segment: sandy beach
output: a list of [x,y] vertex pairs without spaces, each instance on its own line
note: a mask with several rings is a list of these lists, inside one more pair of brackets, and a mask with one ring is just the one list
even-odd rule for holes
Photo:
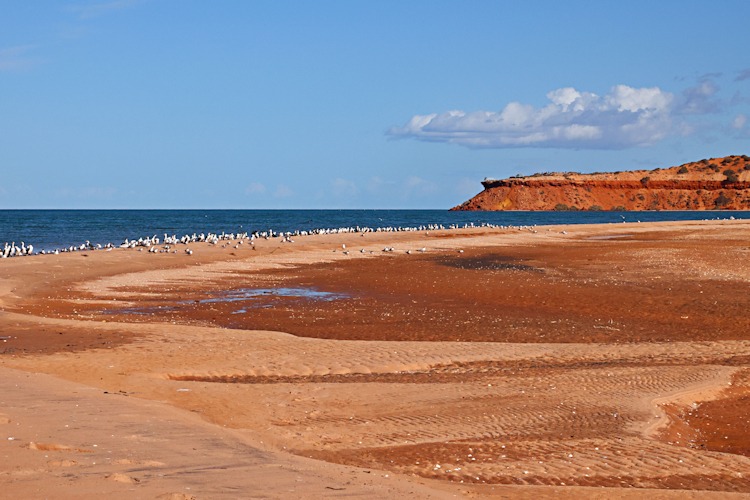
[[3,259],[0,268],[0,498],[301,498],[740,498],[750,493],[750,221],[732,220],[508,228],[305,236],[291,243],[275,238],[246,243],[191,244],[193,255],[125,249]]

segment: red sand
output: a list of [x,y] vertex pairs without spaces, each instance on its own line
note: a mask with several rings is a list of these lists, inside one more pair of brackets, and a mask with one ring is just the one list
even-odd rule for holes
[[[747,433],[750,378],[750,224],[742,221],[556,227],[531,230],[489,230],[310,237],[293,244],[267,240],[237,248],[197,247],[194,256],[154,254],[129,250],[11,259],[2,262],[0,370],[7,386],[0,409],[0,429],[26,429],[2,446],[8,466],[0,481],[13,496],[77,496],[77,492],[171,498],[210,498],[260,495],[310,497],[346,495],[439,497],[443,495],[613,497],[750,493],[750,440]],[[60,418],[85,396],[92,409],[74,420],[82,434],[69,434]],[[338,293],[328,300],[274,294],[284,288]],[[226,291],[257,288],[272,291],[246,300],[224,301]],[[25,379],[16,369],[59,377]],[[91,443],[107,442],[108,453],[100,458]],[[96,408],[118,402],[128,405],[97,412]],[[170,433],[176,418],[184,433]],[[148,442],[159,441],[159,454]]]

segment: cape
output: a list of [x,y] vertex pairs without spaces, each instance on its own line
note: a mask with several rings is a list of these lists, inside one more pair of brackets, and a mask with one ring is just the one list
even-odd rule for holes
[[518,210],[537,211],[572,210],[603,210],[626,211],[657,210],[750,210],[750,157],[743,155],[734,155],[721,158],[706,159],[673,167],[645,170],[610,172],[584,174],[572,172],[547,172],[498,180],[487,178],[482,182],[484,190],[469,200],[450,210],[483,211]]

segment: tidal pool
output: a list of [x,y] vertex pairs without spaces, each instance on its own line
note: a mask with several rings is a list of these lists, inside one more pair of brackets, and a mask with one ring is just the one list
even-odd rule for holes
[[273,308],[277,300],[286,298],[303,300],[328,302],[347,298],[351,296],[342,293],[322,291],[314,288],[292,287],[278,287],[276,288],[244,288],[219,292],[208,298],[193,300],[185,300],[177,302],[176,305],[168,305],[137,307],[131,307],[124,309],[108,309],[101,312],[105,314],[119,314],[144,316],[163,313],[174,314],[186,309],[186,306],[194,306],[204,304],[215,304],[241,302],[248,302],[241,309],[235,310],[230,314],[247,314],[248,309]]
[[277,288],[246,288],[228,291],[219,296],[200,300],[199,303],[217,303],[234,302],[252,300],[261,297],[288,297],[299,298],[318,301],[331,301],[350,297],[348,295],[340,293],[322,291],[312,288],[292,288],[281,287]]

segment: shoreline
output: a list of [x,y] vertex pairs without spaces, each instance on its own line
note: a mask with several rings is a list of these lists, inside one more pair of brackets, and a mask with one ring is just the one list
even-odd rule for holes
[[[2,214],[11,210],[0,211],[0,233],[6,242],[0,248],[0,259],[4,257],[105,250],[121,247],[126,244],[150,242],[155,238],[159,240],[157,247],[164,244],[168,238],[197,238],[202,234],[205,240],[208,235],[270,233],[297,237],[307,234],[364,230],[370,232],[396,232],[429,229],[452,229],[487,226],[492,227],[505,227],[632,222],[723,220],[750,218],[750,211],[649,211],[631,212],[551,211],[456,212],[439,210],[228,210],[16,210],[20,213],[57,214],[84,212],[92,214],[114,212],[125,214],[157,213],[169,213],[172,217],[162,223],[145,223],[142,218],[115,220],[97,218],[65,220],[61,228],[55,229],[55,218],[32,219],[30,223],[41,230],[75,234],[62,241],[32,232],[14,223],[14,219],[4,220]],[[222,214],[233,213],[237,215],[213,222],[208,226],[197,222],[203,212]],[[324,224],[313,223],[323,213],[337,222],[328,221]],[[283,224],[276,215],[282,213],[296,215]],[[346,212],[360,214],[357,218],[335,216]],[[423,214],[413,221],[415,214]]]
[[[0,482],[22,496],[41,486],[61,485],[63,474],[74,474],[69,486],[114,495],[221,497],[223,484],[250,485],[238,474],[186,476],[178,464],[200,467],[175,443],[157,460],[148,442],[164,430],[158,423],[169,414],[197,417],[212,432],[225,432],[271,454],[255,474],[277,474],[283,487],[263,486],[271,497],[362,493],[380,498],[409,492],[423,499],[451,495],[606,496],[620,498],[749,493],[747,479],[724,472],[750,467],[750,458],[738,452],[707,451],[674,434],[674,419],[689,419],[680,411],[701,411],[703,402],[679,399],[690,391],[709,390],[711,400],[725,398],[738,414],[707,416],[710,422],[747,415],[741,403],[750,391],[750,340],[747,336],[750,269],[741,263],[749,254],[750,220],[610,224],[325,235],[310,236],[293,243],[261,239],[251,245],[197,245],[194,254],[151,254],[128,249],[0,261],[0,324],[3,328],[0,367],[9,381],[24,371],[57,377],[35,383],[39,409],[56,400],[53,384],[79,383],[99,399],[126,398],[157,412],[148,418],[158,430],[125,438],[126,421],[117,430],[92,414],[80,418],[90,434],[67,438],[54,416],[35,415],[35,428],[25,427],[2,446],[13,468]],[[349,289],[351,297],[328,301],[274,296],[242,298],[241,303],[211,300],[234,288],[278,289],[284,286],[338,292]],[[0,411],[3,430],[25,426],[20,393],[9,392]],[[92,441],[122,433],[107,445],[112,460],[89,465]],[[287,473],[311,456],[325,461],[305,461],[305,484],[284,483]],[[220,446],[208,448],[228,463],[241,457]],[[147,306],[148,314],[101,312]],[[662,425],[658,440],[644,431]],[[690,421],[698,440],[701,421]],[[58,447],[40,451],[39,442]],[[154,401],[173,410],[150,407]],[[709,450],[717,445],[704,435]]]

